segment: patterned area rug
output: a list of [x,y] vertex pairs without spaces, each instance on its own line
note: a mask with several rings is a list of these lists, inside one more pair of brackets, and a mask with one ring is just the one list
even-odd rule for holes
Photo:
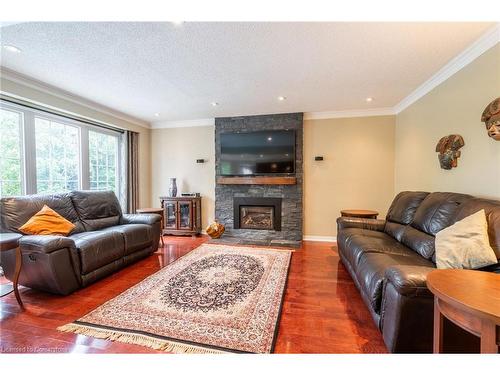
[[135,344],[176,353],[209,353],[232,352],[271,353],[273,349],[291,255],[291,251],[280,249],[258,248],[235,246],[204,244],[76,321],[58,328],[61,331]]

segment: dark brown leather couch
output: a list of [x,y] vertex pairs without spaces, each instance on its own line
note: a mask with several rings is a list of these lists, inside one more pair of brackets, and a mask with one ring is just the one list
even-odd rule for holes
[[[386,220],[362,219],[341,217],[337,219],[338,229],[337,241],[340,258],[352,277],[377,326],[381,331],[386,345],[391,352],[432,352],[433,318],[433,296],[426,286],[426,275],[436,268],[434,243],[436,233],[480,209],[485,209],[487,215],[491,245],[500,260],[500,201],[476,198],[464,194],[452,193],[402,192],[396,196],[389,209]],[[500,263],[481,270],[500,273]]]
[[[160,233],[160,215],[134,215],[122,214],[119,202],[112,191],[74,191],[64,194],[38,195],[4,198],[0,199],[0,232],[19,232],[18,228],[46,204],[77,226],[67,237],[47,235],[24,235],[20,241],[23,265],[19,283],[28,287],[52,293],[66,295],[114,272],[137,260],[145,257],[157,250]],[[1,252],[1,264],[8,279],[12,280],[15,266],[15,251]]]

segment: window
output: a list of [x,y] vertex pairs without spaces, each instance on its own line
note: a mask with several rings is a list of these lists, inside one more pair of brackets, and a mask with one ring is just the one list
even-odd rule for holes
[[23,163],[22,140],[22,113],[4,109],[0,109],[0,196],[13,195],[20,195],[24,193],[23,184]]
[[79,158],[79,129],[76,127],[45,119],[36,117],[35,122],[36,164],[36,179],[37,193],[53,193],[74,190],[78,189],[81,185],[79,166],[80,165]]
[[122,163],[120,159],[120,153],[122,138],[121,133],[107,128],[102,128],[82,122],[15,104],[0,101],[0,197],[28,194],[45,193],[58,193],[77,189],[92,190],[113,190],[120,200],[120,179]]
[[118,177],[117,173],[118,169],[117,165],[118,159],[118,139],[114,136],[113,136],[92,131],[89,131],[89,150],[90,172],[90,190],[113,190],[118,195],[117,189],[116,188],[118,184],[117,181]]

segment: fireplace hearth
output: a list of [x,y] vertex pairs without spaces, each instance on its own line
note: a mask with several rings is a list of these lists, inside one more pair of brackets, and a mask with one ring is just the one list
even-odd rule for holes
[[281,204],[282,198],[248,197],[234,197],[233,203],[234,217],[234,229],[274,230],[277,231],[281,231]]

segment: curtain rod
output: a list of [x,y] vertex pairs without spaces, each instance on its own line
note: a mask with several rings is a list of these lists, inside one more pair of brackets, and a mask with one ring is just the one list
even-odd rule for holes
[[84,117],[79,116],[66,113],[62,111],[54,109],[38,104],[25,100],[9,96],[10,95],[0,94],[0,100],[3,101],[19,105],[47,113],[63,117],[69,119],[74,120],[90,125],[121,133],[125,133],[125,130],[100,122],[88,119]]

